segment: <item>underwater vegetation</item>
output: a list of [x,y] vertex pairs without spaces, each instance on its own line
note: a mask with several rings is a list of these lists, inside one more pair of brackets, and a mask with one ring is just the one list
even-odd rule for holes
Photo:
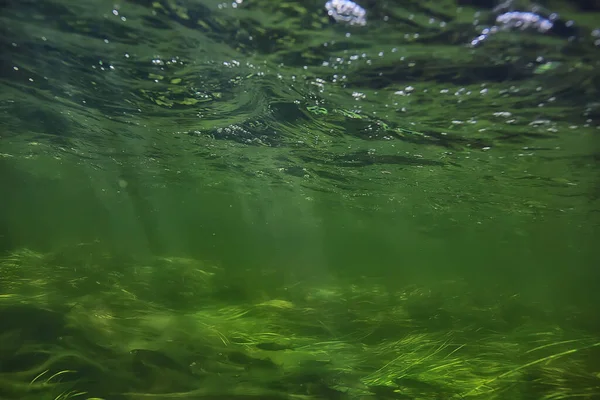
[[322,286],[300,282],[282,287],[256,285],[237,298],[224,295],[245,276],[195,259],[171,257],[138,259],[107,254],[96,244],[81,244],[45,254],[21,248],[0,260],[0,398],[7,399],[301,399],[597,399],[600,395],[600,338],[576,320],[594,317],[579,315],[570,310],[529,303],[514,295],[474,289],[458,281],[444,282],[428,287],[409,285],[394,291],[374,281],[343,282],[334,280]]

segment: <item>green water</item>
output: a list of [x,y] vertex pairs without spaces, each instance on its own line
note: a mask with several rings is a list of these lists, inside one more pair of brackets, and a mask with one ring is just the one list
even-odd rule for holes
[[[493,19],[492,2],[361,2],[367,11],[367,26],[348,26],[328,20],[322,1],[242,1],[238,6],[209,0],[103,2],[98,0],[72,1],[5,1],[0,16],[0,398],[5,399],[388,399],[594,399],[600,397],[599,241],[600,61],[598,10],[591,2],[544,2],[544,8],[561,16],[551,34],[516,30],[497,33],[475,48],[467,46]],[[518,10],[531,11],[531,4],[521,3]]]

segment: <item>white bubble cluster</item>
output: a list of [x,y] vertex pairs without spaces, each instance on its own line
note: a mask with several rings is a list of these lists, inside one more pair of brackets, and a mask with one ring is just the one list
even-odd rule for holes
[[530,12],[520,12],[516,11],[514,12],[509,12],[499,15],[496,19],[496,23],[504,29],[521,29],[519,30],[534,29],[542,33],[549,31],[553,26],[553,22],[534,13]]
[[477,46],[491,35],[501,31],[516,30],[536,30],[541,33],[545,33],[551,30],[554,25],[552,20],[544,18],[539,15],[532,12],[511,11],[501,14],[496,17],[496,24],[490,28],[485,28],[480,35],[471,41],[471,46]]
[[358,25],[362,26],[366,25],[366,10],[354,2],[349,0],[329,0],[325,5],[328,15],[338,22],[346,23],[350,25]]

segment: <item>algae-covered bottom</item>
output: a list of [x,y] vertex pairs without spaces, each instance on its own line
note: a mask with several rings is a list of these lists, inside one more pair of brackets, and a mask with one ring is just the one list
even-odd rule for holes
[[509,293],[471,287],[460,281],[441,282],[429,287],[413,285],[394,290],[371,279],[348,281],[332,278],[326,283],[286,282],[277,288],[251,276],[262,271],[233,273],[199,260],[173,257],[138,259],[108,254],[97,244],[82,244],[46,254],[22,249],[7,256],[0,261],[0,396],[4,399],[338,399],[592,399],[600,397],[600,339],[595,335],[594,317],[559,305],[533,304]]

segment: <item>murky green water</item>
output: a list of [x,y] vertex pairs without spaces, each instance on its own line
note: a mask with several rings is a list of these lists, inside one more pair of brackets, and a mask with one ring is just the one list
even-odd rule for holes
[[492,34],[475,47],[469,45],[497,16],[487,2],[362,1],[368,23],[363,26],[333,22],[320,1],[242,1],[234,4],[208,0],[106,2],[97,0],[73,1],[5,1],[0,14],[0,185],[0,398],[5,399],[416,399],[594,399],[600,397],[599,240],[600,80],[599,13],[593,2],[545,2],[541,11],[526,3],[514,3],[508,11],[559,13],[550,32],[513,29]]

